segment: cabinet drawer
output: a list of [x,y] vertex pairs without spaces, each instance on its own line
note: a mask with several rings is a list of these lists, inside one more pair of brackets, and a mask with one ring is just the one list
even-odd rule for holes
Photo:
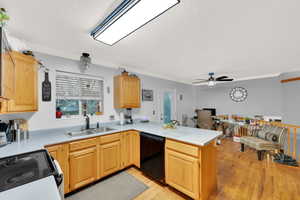
[[102,136],[100,138],[100,143],[103,144],[115,141],[120,140],[120,133],[115,133],[117,134],[113,134]]
[[70,151],[74,151],[85,148],[89,147],[94,146],[97,144],[97,139],[95,138],[91,138],[93,139],[87,139],[74,142],[71,142],[70,145]]
[[167,139],[166,142],[166,148],[172,149],[179,152],[190,155],[196,157],[200,156],[199,155],[198,147],[191,145],[175,141]]

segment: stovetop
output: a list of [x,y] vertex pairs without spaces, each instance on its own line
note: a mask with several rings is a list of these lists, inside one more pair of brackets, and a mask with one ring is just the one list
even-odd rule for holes
[[19,186],[23,185],[30,182],[47,177],[47,176],[56,175],[57,171],[53,162],[49,154],[46,150],[41,150],[28,153],[2,158],[0,160],[0,192]]

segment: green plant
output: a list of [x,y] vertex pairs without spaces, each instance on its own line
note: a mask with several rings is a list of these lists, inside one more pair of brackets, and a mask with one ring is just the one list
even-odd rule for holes
[[0,8],[0,26],[4,26],[5,24],[10,18],[7,14],[5,9],[4,8]]

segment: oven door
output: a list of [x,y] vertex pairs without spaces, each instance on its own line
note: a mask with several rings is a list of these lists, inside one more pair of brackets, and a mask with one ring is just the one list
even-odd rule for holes
[[63,172],[57,160],[52,161],[54,162],[55,166],[57,172],[55,176],[54,174],[55,179],[60,195],[61,199],[64,200],[64,179]]

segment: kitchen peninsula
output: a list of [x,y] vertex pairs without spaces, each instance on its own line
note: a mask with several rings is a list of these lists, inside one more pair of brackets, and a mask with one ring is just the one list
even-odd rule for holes
[[[165,149],[165,183],[194,199],[198,199],[205,200],[216,188],[216,154],[215,139],[221,135],[222,132],[184,127],[177,127],[177,129],[164,129],[161,124],[155,123],[135,123],[137,124],[121,126],[114,124],[105,124],[105,126],[109,126],[112,130],[105,132],[79,136],[71,136],[66,133],[73,131],[77,131],[81,127],[75,127],[38,131],[32,132],[29,140],[25,143],[17,143],[9,145],[0,149],[0,158],[8,156],[37,150],[47,148],[51,155],[60,162],[65,178],[65,193],[68,193],[111,174],[131,166],[140,167],[140,143],[139,132],[144,132],[166,138]],[[81,172],[79,166],[85,162],[85,172]]]

